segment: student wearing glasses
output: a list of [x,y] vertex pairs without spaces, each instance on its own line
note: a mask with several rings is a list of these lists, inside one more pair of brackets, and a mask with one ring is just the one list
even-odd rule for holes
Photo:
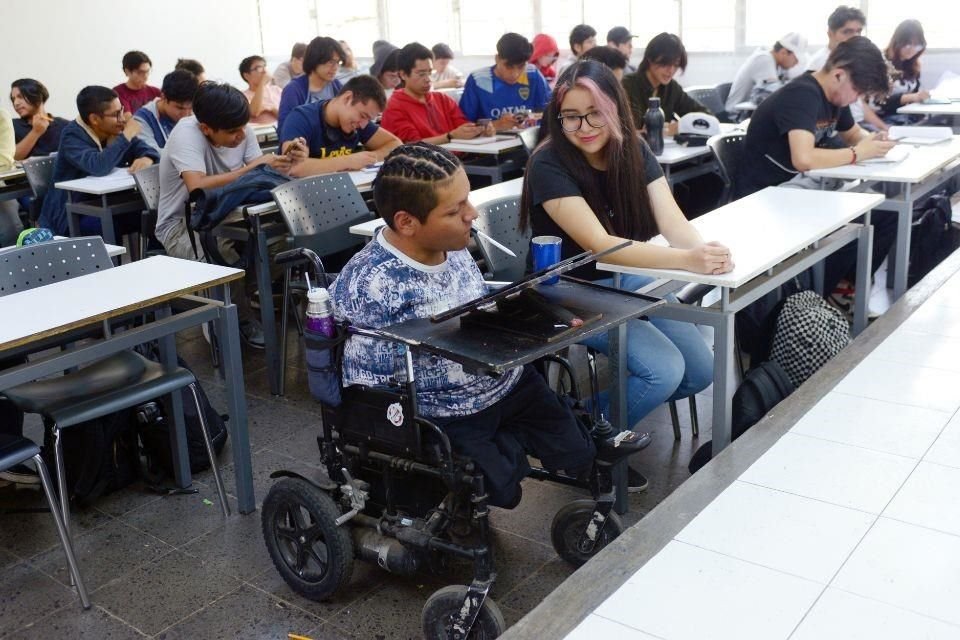
[[664,32],[656,36],[646,45],[641,63],[636,72],[625,76],[622,84],[628,97],[636,128],[642,128],[644,115],[651,97],[658,97],[666,120],[664,135],[675,135],[677,127],[676,118],[691,112],[712,113],[704,105],[689,96],[674,78],[678,71],[685,71],[687,64],[687,53],[683,44],[678,36]]
[[122,59],[122,68],[127,80],[113,88],[118,95],[124,111],[130,114],[135,113],[140,107],[159,97],[161,92],[159,88],[147,84],[152,67],[152,62],[148,55],[141,51],[132,50],[126,53]]
[[[104,86],[87,86],[80,91],[77,97],[78,118],[64,127],[50,184],[90,176],[105,176],[118,167],[126,167],[132,173],[158,162],[160,157],[156,150],[138,137],[142,128],[139,122],[126,113],[116,92]],[[52,186],[45,196],[37,226],[49,228],[57,235],[67,235],[69,230],[65,208],[67,193]],[[81,228],[84,233],[99,234],[99,221],[85,216]]]
[[278,130],[282,125],[285,119],[296,107],[334,98],[340,91],[343,85],[335,78],[346,55],[338,40],[328,37],[317,37],[312,40],[307,47],[304,57],[303,68],[304,75],[292,79],[284,88],[282,92],[277,121]]
[[254,55],[243,59],[239,66],[239,72],[242,78],[247,84],[247,88],[243,92],[250,104],[250,124],[273,124],[277,123],[282,93],[281,89],[271,82],[272,78],[266,66],[266,61],[262,56]]
[[403,87],[393,92],[384,111],[381,125],[405,142],[421,141],[437,145],[447,143],[454,139],[470,139],[482,135],[494,135],[493,123],[488,123],[484,126],[468,121],[455,101],[444,93],[431,91],[434,53],[420,43],[414,42],[406,45],[399,51],[398,60]]
[[[635,241],[631,246],[605,257],[608,262],[638,267],[682,269],[700,273],[728,273],[734,265],[728,248],[716,242],[706,242],[679,209],[654,155],[637,135],[625,93],[611,70],[599,61],[581,60],[560,75],[544,117],[549,138],[535,150],[529,162],[521,201],[521,228],[530,227],[534,236],[549,235],[562,237],[561,258],[568,258],[586,250],[601,251],[627,240]],[[712,353],[694,325],[653,317],[648,321],[633,320],[628,323],[627,368],[628,425],[632,428],[652,410],[664,402],[694,395],[712,383]],[[574,270],[570,275],[605,284],[613,284],[610,275],[591,264]],[[631,275],[621,278],[623,289],[637,290],[653,279]],[[606,354],[608,347],[605,333],[584,343]],[[628,486],[640,491],[646,482],[634,472]],[[645,242],[661,233],[670,246],[657,246]]]

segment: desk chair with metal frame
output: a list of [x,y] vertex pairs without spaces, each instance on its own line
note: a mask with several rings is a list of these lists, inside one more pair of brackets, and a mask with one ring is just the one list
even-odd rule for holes
[[53,170],[56,159],[56,152],[47,156],[40,156],[28,158],[22,161],[22,166],[34,196],[29,213],[31,221],[38,219],[43,200],[52,183]]
[[[23,412],[40,414],[52,428],[59,494],[65,529],[70,532],[69,497],[63,456],[62,430],[118,411],[145,403],[163,395],[178,393],[184,388],[189,388],[195,404],[224,516],[230,513],[225,491],[208,431],[194,376],[188,369],[177,367],[167,372],[162,364],[150,360],[131,349],[112,355],[60,376],[33,381],[2,391],[7,398]],[[59,240],[28,246],[0,255],[0,296],[5,296],[114,267],[101,237],[87,237]]]
[[[313,176],[289,182],[273,189],[272,194],[291,235],[292,248],[309,248],[322,258],[328,257],[362,245],[362,241],[348,231],[351,226],[374,219],[374,215],[367,207],[361,195],[349,176],[341,173]],[[281,323],[279,395],[283,395],[287,357],[286,344],[289,313],[294,313],[301,334],[298,311],[292,304],[291,289],[306,291],[306,281],[293,281],[291,277],[292,267],[288,265],[285,269]],[[324,283],[312,283],[320,287]]]
[[734,185],[744,153],[744,145],[746,134],[742,133],[730,133],[712,136],[707,143],[717,160],[724,183],[724,194],[719,204],[725,204],[733,200]]
[[65,525],[64,517],[57,505],[57,499],[50,476],[41,456],[39,447],[27,438],[10,434],[0,434],[0,472],[32,460],[40,478],[45,496],[56,525],[57,533],[66,556],[69,571],[78,592],[83,609],[89,609],[91,604],[80,573],[69,532]]
[[146,257],[150,240],[155,240],[155,229],[157,221],[160,191],[159,163],[133,173],[133,177],[138,191],[143,199],[145,207],[141,215],[141,223],[139,237],[139,259]]
[[719,90],[715,87],[704,87],[700,88],[693,88],[686,91],[687,95],[697,101],[708,109],[722,122],[729,122],[730,118],[725,109],[724,101],[721,99]]

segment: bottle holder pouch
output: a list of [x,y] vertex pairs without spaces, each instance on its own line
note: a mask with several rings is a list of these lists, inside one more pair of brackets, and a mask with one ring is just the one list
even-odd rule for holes
[[306,347],[306,359],[308,374],[308,384],[311,395],[317,400],[330,407],[338,407],[341,403],[340,359],[342,354],[342,346],[347,337],[347,331],[337,324],[335,337],[328,337],[320,333],[304,329],[304,335]]

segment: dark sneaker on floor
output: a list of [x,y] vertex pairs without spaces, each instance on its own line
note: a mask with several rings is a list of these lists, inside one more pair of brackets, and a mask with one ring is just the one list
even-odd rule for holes
[[265,345],[265,340],[264,333],[260,324],[254,320],[250,320],[245,322],[241,322],[239,329],[241,339],[248,347],[259,349],[264,349]]
[[625,456],[635,453],[645,448],[650,444],[651,438],[648,433],[625,430],[621,432],[597,443],[597,458],[606,462],[614,462]]
[[628,467],[627,474],[627,493],[639,493],[645,491],[649,485],[647,478],[637,471],[632,468]]
[[5,480],[13,483],[27,485],[40,484],[40,478],[35,469],[23,464],[18,464],[3,472],[0,472],[0,480]]

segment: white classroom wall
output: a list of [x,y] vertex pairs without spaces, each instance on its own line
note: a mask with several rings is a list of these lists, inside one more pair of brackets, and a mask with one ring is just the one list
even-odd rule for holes
[[[48,0],[40,5],[34,2],[0,0],[0,26],[7,55],[0,65],[1,107],[9,110],[8,89],[11,81],[24,76],[39,79],[50,89],[49,111],[67,118],[76,117],[75,96],[83,86],[91,84],[114,86],[124,80],[121,68],[121,56],[130,49],[144,50],[155,63],[150,82],[159,87],[163,76],[172,69],[178,57],[196,58],[204,64],[208,78],[243,86],[236,67],[246,55],[263,54],[257,0],[169,0],[153,3],[131,0],[125,3],[103,0]],[[734,53],[690,53],[688,70],[677,78],[683,86],[709,85],[730,81],[750,51]],[[924,80],[930,87],[945,69],[960,73],[960,54],[957,49],[928,51],[924,55]],[[491,56],[462,56],[453,63],[465,73],[491,63],[495,43],[491,43]],[[315,31],[315,24],[290,24],[291,42]],[[361,64],[370,65],[371,54],[362,44],[353,48]],[[266,52],[271,67],[285,58],[286,53]],[[423,42],[433,42],[428,23],[424,23]],[[643,52],[637,47],[632,62],[637,65]],[[42,16],[42,25],[31,29]]]

